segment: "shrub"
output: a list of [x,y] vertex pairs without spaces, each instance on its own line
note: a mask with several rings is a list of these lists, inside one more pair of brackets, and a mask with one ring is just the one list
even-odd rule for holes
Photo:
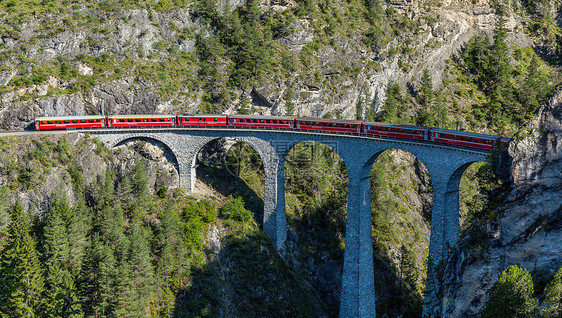
[[499,274],[498,281],[493,286],[489,300],[482,314],[482,318],[513,317],[511,318],[536,317],[536,309],[538,302],[533,296],[534,291],[532,278],[528,271],[519,267],[516,265],[512,265]]
[[224,218],[229,219],[245,222],[249,221],[252,217],[252,213],[244,208],[244,202],[242,198],[229,196],[228,200],[222,209],[221,214]]

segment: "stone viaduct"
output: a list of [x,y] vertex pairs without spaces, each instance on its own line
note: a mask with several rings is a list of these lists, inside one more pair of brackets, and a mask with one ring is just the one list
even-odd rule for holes
[[429,258],[424,309],[424,315],[441,316],[440,303],[437,298],[438,285],[431,264],[437,264],[459,237],[459,183],[464,170],[474,162],[486,160],[486,152],[420,142],[367,138],[348,135],[316,134],[299,132],[223,129],[168,129],[138,130],[115,130],[91,131],[92,135],[98,137],[109,148],[131,139],[153,139],[161,142],[173,152],[177,160],[180,185],[191,191],[194,187],[196,158],[200,150],[212,140],[224,137],[231,137],[249,144],[260,154],[265,172],[265,187],[263,229],[272,239],[277,248],[283,248],[287,235],[287,230],[285,210],[284,167],[285,159],[293,146],[301,142],[312,141],[323,143],[329,146],[341,156],[347,168],[349,182],[342,287],[340,301],[340,317],[375,317],[375,291],[372,244],[370,171],[375,160],[383,151],[394,148],[409,152],[418,158],[428,169],[433,187],[433,202],[429,251]]

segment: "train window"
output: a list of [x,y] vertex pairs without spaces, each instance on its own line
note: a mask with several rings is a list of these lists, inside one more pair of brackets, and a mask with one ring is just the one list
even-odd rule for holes
[[213,121],[216,122],[219,120],[217,118],[213,118]]

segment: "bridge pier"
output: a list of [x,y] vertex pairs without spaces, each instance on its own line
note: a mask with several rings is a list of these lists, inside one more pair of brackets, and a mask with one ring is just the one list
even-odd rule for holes
[[286,239],[287,234],[287,230],[285,208],[285,199],[284,160],[273,153],[267,153],[261,158],[264,165],[265,175],[264,207],[263,224],[263,230],[273,239],[273,243],[277,249],[282,248]]
[[362,166],[347,165],[349,182],[345,240],[345,246],[339,317],[343,318],[352,317],[376,317],[372,239],[371,206],[371,194],[370,165]]
[[423,313],[423,317],[441,317],[443,310],[441,302],[442,282],[440,280],[445,269],[444,266],[451,250],[457,242],[459,238],[459,192],[460,180],[465,170],[472,162],[463,165],[452,172],[448,169],[432,175],[433,197],[433,203],[431,225],[427,275]]

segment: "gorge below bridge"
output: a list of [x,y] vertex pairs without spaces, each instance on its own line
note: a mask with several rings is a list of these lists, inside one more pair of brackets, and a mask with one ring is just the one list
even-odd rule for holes
[[339,317],[375,317],[375,290],[373,260],[371,212],[371,191],[370,174],[373,163],[382,152],[389,149],[399,149],[411,153],[423,163],[429,172],[433,189],[433,203],[431,219],[429,252],[424,315],[440,315],[441,306],[436,294],[436,279],[432,264],[437,264],[459,238],[459,186],[461,177],[466,168],[473,163],[486,160],[488,152],[426,142],[394,139],[381,139],[350,135],[268,130],[226,129],[204,129],[142,129],[90,130],[89,132],[110,148],[129,140],[140,139],[151,139],[163,143],[175,155],[181,185],[190,193],[194,187],[197,155],[204,146],[215,139],[230,137],[248,144],[256,150],[263,162],[265,177],[263,229],[271,238],[278,249],[283,248],[287,235],[285,199],[284,163],[292,147],[299,143],[312,141],[322,143],[332,148],[343,160],[347,169],[349,183],[347,207],[344,258]]

